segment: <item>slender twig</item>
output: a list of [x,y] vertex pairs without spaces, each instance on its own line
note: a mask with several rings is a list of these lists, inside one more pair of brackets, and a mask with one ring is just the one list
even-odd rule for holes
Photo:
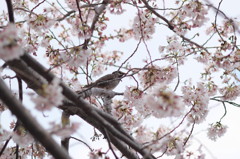
[[75,137],[70,137],[70,138],[78,141],[82,143],[88,147],[91,152],[95,149],[93,149],[87,144],[87,143],[82,140],[79,139]]
[[177,83],[174,89],[174,93],[176,91],[180,83],[180,78],[179,69],[179,65],[176,57],[176,61],[177,67],[176,66],[177,70]]
[[6,140],[0,152],[0,158],[6,148],[8,144],[12,137],[8,137],[10,138]]
[[196,120],[194,120],[189,134],[184,143],[184,145],[185,147],[187,143],[193,133],[194,127],[196,122],[194,121]]
[[32,8],[30,12],[29,17],[31,17],[31,15],[36,8],[37,8],[47,0],[42,0],[44,1],[39,2],[36,6]]
[[141,39],[142,39],[141,37],[136,47],[131,55],[120,65],[119,69],[121,69],[124,64],[129,60],[131,59],[129,58],[132,58],[134,56],[138,49],[140,44],[141,44]]
[[146,147],[148,147],[154,144],[155,144],[155,142],[160,140],[169,135],[182,125],[182,124],[185,119],[191,112],[193,108],[193,105],[192,108],[186,113],[182,119],[179,124],[170,131],[164,135],[157,139],[151,143],[145,146]]
[[221,122],[222,119],[226,116],[227,112],[227,111],[226,107],[225,102],[222,102],[224,109],[224,113],[222,117],[221,117],[219,122]]
[[167,24],[169,28],[169,29],[173,30],[174,28],[174,27],[166,18],[162,16],[154,10],[155,9],[151,7],[146,0],[142,0],[143,4],[144,3],[146,7],[147,8],[154,14],[161,19],[166,23],[167,23]]
[[215,17],[215,22],[214,20],[215,25],[215,29],[222,41],[225,41],[221,35],[218,29],[217,28],[217,20],[218,14],[221,4],[223,0],[220,0],[219,4],[218,5],[218,6]]
[[108,144],[109,147],[113,154],[115,158],[115,159],[119,159],[118,158],[115,152],[112,147],[110,138],[108,133],[104,127],[105,134]]
[[216,99],[216,97],[214,98],[210,98],[210,100],[214,100],[220,102],[224,102],[232,105],[238,107],[240,107],[240,104],[237,104],[237,103],[225,100]]

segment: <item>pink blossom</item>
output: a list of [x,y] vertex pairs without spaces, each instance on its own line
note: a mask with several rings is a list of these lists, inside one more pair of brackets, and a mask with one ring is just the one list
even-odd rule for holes
[[94,77],[101,75],[105,70],[106,72],[106,68],[105,68],[103,63],[101,62],[99,62],[99,63],[94,66],[96,67],[93,67],[92,74],[93,78]]
[[60,53],[61,59],[65,62],[71,67],[77,67],[82,66],[80,65],[86,66],[88,58],[89,57],[91,52],[90,50],[86,50],[82,49],[79,47],[74,47],[72,48],[71,48],[70,52],[64,52]]
[[216,139],[222,136],[226,133],[227,129],[227,126],[223,125],[219,122],[214,123],[216,124],[211,124],[209,128],[208,127],[208,132],[207,134],[209,138],[210,139],[214,141],[216,141]]
[[135,108],[137,110],[138,114],[145,118],[146,117],[147,117],[151,114],[152,114],[153,109],[152,111],[152,108],[148,105],[150,104],[145,104],[144,99],[145,101],[145,95],[143,91],[138,88],[133,86],[134,87],[126,87],[126,89],[124,93],[124,100],[127,101],[128,106]]
[[[91,37],[92,35],[92,31],[90,25],[92,21],[95,14],[95,12],[91,10],[85,10],[89,13],[82,15],[83,17],[82,16],[83,21],[86,21],[86,23],[83,23],[80,19],[78,14],[76,14],[74,18],[68,19],[68,23],[72,26],[71,31],[70,29],[72,35],[75,36],[76,36],[81,39],[87,39]],[[86,11],[83,9],[80,10],[84,13]],[[90,24],[87,23],[89,22]]]
[[218,88],[218,87],[215,83],[211,81],[211,82],[208,83],[207,86],[209,96],[213,96],[217,94]]
[[156,83],[163,83],[163,82],[167,84],[171,82],[173,79],[177,77],[177,69],[175,67],[171,66],[166,67],[162,68],[161,68],[157,66],[150,66],[146,71],[142,71],[139,73],[139,77],[144,87],[147,87],[155,84]]
[[[177,157],[183,153],[185,149],[184,144],[184,138],[179,136],[180,137],[176,136],[170,136],[172,135],[168,136],[167,136],[163,138],[160,139],[162,140],[158,140],[155,144],[151,146],[151,148],[153,152],[157,152],[159,151],[163,152],[167,155],[175,155]],[[165,134],[159,134],[159,137],[163,135]]]
[[190,1],[190,2],[183,6],[180,11],[179,14],[180,19],[183,21],[188,18],[192,22],[192,26],[194,27],[198,27],[202,26],[205,22],[209,20],[210,19],[206,16],[205,16],[208,12],[208,8],[205,7],[201,2],[197,1]]
[[19,145],[21,147],[26,147],[33,143],[34,143],[35,140],[34,139],[29,133],[24,133],[24,135],[20,135],[14,132],[13,134],[12,132],[12,137],[13,141]]
[[229,85],[231,86],[227,86],[219,89],[219,92],[223,95],[223,99],[226,100],[235,100],[239,95],[240,97],[240,86],[234,85]]
[[98,149],[91,151],[89,154],[89,159],[101,159],[105,156],[105,159],[109,159],[108,155],[107,157],[106,155],[107,154],[101,151],[103,150],[99,149]]
[[151,90],[144,98],[144,104],[149,106],[148,107],[152,110],[152,115],[158,118],[171,117],[176,117],[182,115],[182,113],[184,109],[184,105],[180,97],[181,96],[176,95],[173,91],[169,90],[164,84],[159,84],[161,85],[154,86]]
[[60,82],[61,81],[57,78],[54,78],[50,84],[43,87],[42,94],[41,94],[42,96],[33,97],[32,100],[36,105],[36,109],[43,111],[46,110],[50,110],[53,106],[57,106],[61,104],[62,104],[63,97],[62,92],[62,87],[59,86]]
[[136,111],[134,112],[132,107],[130,105],[129,107],[128,101],[124,100],[122,101],[114,100],[113,103],[113,107],[112,114],[121,124],[122,122],[123,127],[130,131],[131,130],[135,127],[139,126],[140,123],[141,125],[142,119],[143,121],[141,114],[137,113]]
[[169,44],[170,45],[166,46],[166,49],[170,52],[182,52],[183,51],[183,47],[179,40],[179,38],[175,36],[170,36],[172,37],[167,37],[167,41]]
[[144,126],[140,126],[137,128],[138,129],[134,131],[135,136],[134,136],[137,141],[143,144],[146,143],[150,142],[153,138],[154,135],[155,134],[146,127]]
[[0,32],[0,58],[6,61],[7,61],[19,58],[22,54],[23,56],[24,51],[20,45],[18,43],[18,36],[17,38],[18,33],[16,28],[14,24],[8,24],[7,27]]
[[133,37],[133,30],[129,29],[131,30],[123,29],[125,28],[121,29],[120,29],[118,33],[119,35],[119,41],[122,42],[126,42],[124,41],[128,40]]
[[211,59],[211,55],[205,52],[201,52],[199,56],[198,54],[197,57],[195,59],[199,62],[206,64],[208,64]]
[[109,7],[110,13],[119,15],[120,14],[121,14],[125,11],[122,7],[122,3],[121,5],[122,2],[118,0],[111,0],[113,1],[109,1],[111,2]]
[[133,26],[133,30],[134,38],[138,40],[142,37],[143,38],[146,40],[148,40],[152,38],[151,35],[154,34],[155,30],[155,25],[157,21],[157,19],[152,17],[152,14],[151,14],[146,11],[139,11],[139,13],[134,19]]
[[[161,53],[162,57],[166,58],[166,60],[167,60],[173,63],[174,62],[177,60],[175,59],[176,57],[179,65],[184,64],[184,60],[186,59],[185,54],[186,54],[186,50],[185,50],[181,41],[178,36],[173,35],[175,36],[171,36],[167,37],[167,39],[168,45],[166,46],[159,46],[159,52]],[[175,57],[173,58],[168,58],[169,57]]]
[[130,102],[129,104],[131,105],[135,105],[140,104],[139,101],[140,100],[141,100],[143,93],[143,91],[142,91],[136,87],[134,86],[132,87],[126,87],[126,90],[124,92],[124,99]]
[[26,20],[29,22],[29,26],[37,32],[41,32],[45,30],[50,28],[54,23],[55,22],[46,15],[42,14],[35,15],[37,14],[32,14],[30,18],[29,16],[29,19]]
[[51,134],[54,134],[61,137],[62,138],[68,137],[77,131],[80,126],[80,124],[75,122],[76,123],[72,123],[69,125],[67,125],[63,127],[60,125],[55,123],[51,123],[51,127],[52,127],[50,130]]
[[191,112],[188,116],[189,121],[192,122],[200,123],[200,122],[204,121],[208,113],[209,93],[204,83],[200,82],[198,84],[197,82],[197,87],[193,86],[184,86],[182,87],[183,97],[184,103],[187,105],[192,106]]
[[79,4],[80,0],[75,1],[77,0],[65,0],[65,1],[69,8],[70,8],[76,11],[78,10],[76,2],[77,3],[78,2]]

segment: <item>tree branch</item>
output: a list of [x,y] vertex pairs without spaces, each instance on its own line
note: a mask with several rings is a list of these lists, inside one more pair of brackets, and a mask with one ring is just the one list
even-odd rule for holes
[[[93,19],[91,26],[91,30],[92,34],[93,34],[95,27],[96,24],[98,20],[100,15],[102,14],[109,2],[109,0],[103,0],[103,2],[101,6],[99,7],[95,7],[95,13],[96,13]],[[89,42],[91,38],[91,37],[85,40],[83,45],[83,49],[87,49],[89,47],[87,47]]]
[[37,140],[44,146],[49,153],[53,155],[54,158],[63,159],[70,159],[70,157],[65,150],[58,145],[53,139],[42,127],[30,114],[28,110],[22,105],[20,101],[15,98],[2,79],[0,77],[0,92],[4,92],[5,93],[0,93],[0,98],[6,105],[13,114],[22,122],[24,126],[34,137]]

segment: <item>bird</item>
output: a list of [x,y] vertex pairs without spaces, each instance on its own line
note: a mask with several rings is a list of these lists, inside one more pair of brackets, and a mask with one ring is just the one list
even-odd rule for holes
[[100,88],[108,90],[113,90],[119,83],[125,74],[125,73],[118,70],[119,71],[115,71],[110,74],[108,74],[100,78],[94,82],[90,84],[83,87],[83,88],[90,89],[94,87],[96,88]]

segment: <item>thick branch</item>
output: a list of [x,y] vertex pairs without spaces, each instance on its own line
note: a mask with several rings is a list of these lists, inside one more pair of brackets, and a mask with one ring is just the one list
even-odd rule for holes
[[[109,2],[109,0],[103,0],[103,2],[101,6],[99,7],[95,7],[95,15],[92,22],[91,26],[91,30],[92,34],[93,34],[95,27],[96,24],[99,18],[99,17],[104,11]],[[83,45],[83,49],[87,49],[88,44],[91,38],[91,37],[85,40]]]
[[36,139],[45,147],[48,152],[52,154],[54,158],[63,159],[70,159],[70,157],[65,150],[58,145],[52,138],[42,127],[30,114],[28,110],[22,105],[20,101],[15,98],[2,79],[0,79],[0,93],[0,98],[6,105],[13,114],[22,122],[24,126],[32,135]]

